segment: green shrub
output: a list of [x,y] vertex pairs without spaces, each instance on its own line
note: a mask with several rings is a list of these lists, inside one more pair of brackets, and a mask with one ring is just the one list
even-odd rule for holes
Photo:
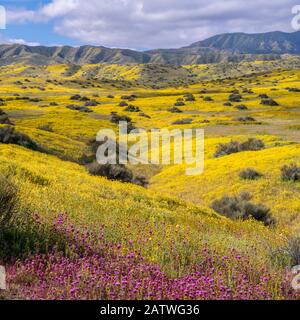
[[274,225],[275,221],[272,217],[269,209],[261,204],[255,204],[249,201],[252,199],[250,194],[246,192],[243,192],[238,195],[230,197],[231,196],[225,196],[218,200],[216,200],[211,204],[211,208],[218,213],[227,217],[234,220],[237,219],[246,220],[252,217],[256,220],[263,222],[267,226]]
[[79,100],[83,102],[87,102],[91,100],[87,97],[85,96],[84,96],[79,99]]
[[182,101],[177,101],[174,105],[175,107],[184,106],[185,106],[185,103]]
[[249,138],[248,140],[240,144],[240,151],[257,151],[261,150],[265,148],[264,142],[262,140],[254,138]]
[[90,100],[85,103],[85,107],[90,107],[97,106],[99,103],[97,101],[93,100]]
[[268,99],[262,99],[261,104],[261,105],[274,106],[278,106],[279,104],[274,100],[270,98],[266,98]]
[[243,93],[248,94],[254,94],[253,90],[245,88],[243,89]]
[[74,104],[70,105],[69,105],[65,107],[71,110],[77,111],[85,113],[92,113],[93,111],[87,107],[86,106],[72,105]]
[[87,166],[88,172],[93,175],[98,176],[103,176],[108,178],[109,179],[114,180],[118,180],[124,182],[131,182],[133,178],[133,175],[131,171],[124,166],[126,165],[114,164],[116,165],[108,164],[103,164],[105,165],[100,164],[95,161],[94,162],[88,165]]
[[300,92],[300,89],[298,88],[288,88],[288,91],[291,92]]
[[132,101],[136,98],[138,97],[135,95],[123,95],[122,97],[121,95],[121,100],[127,100]]
[[129,112],[139,112],[141,111],[139,107],[137,106],[131,105],[131,104],[127,106],[124,111]]
[[9,225],[13,216],[16,212],[18,207],[18,192],[17,188],[12,182],[9,178],[5,177],[2,175],[0,175],[0,228]]
[[233,93],[229,96],[228,100],[231,102],[240,102],[242,100],[242,96],[238,93]]
[[81,98],[82,97],[78,94],[72,96],[71,95],[70,100],[80,100]]
[[12,123],[9,118],[7,114],[1,109],[0,110],[0,124],[4,124],[11,125]]
[[237,117],[235,120],[242,122],[256,122],[256,121],[253,117],[249,116],[244,116],[246,117]]
[[119,122],[127,122],[127,131],[129,134],[132,130],[136,129],[133,123],[131,118],[125,115],[119,115],[115,112],[112,112],[111,115],[110,121],[115,124],[119,124]]
[[183,96],[185,96],[185,101],[189,102],[193,102],[197,100],[196,99],[195,96],[191,93],[187,93]]
[[233,140],[226,144],[219,144],[216,151],[214,155],[216,157],[221,157],[227,155],[244,151],[257,151],[263,149],[265,146],[263,142],[259,139],[253,138],[249,138],[248,140],[242,143]]
[[41,99],[37,98],[30,98],[29,101],[32,102],[37,103],[43,101]]
[[299,167],[294,163],[289,164],[291,165],[286,165],[281,168],[281,171],[282,179],[286,181],[299,181],[300,179],[300,167]]
[[233,140],[226,144],[219,144],[216,151],[214,155],[216,157],[220,157],[231,154],[236,153],[240,151],[240,143],[237,141],[233,141]]
[[119,104],[120,107],[127,107],[128,105],[129,104],[125,101],[121,101]]
[[289,254],[291,266],[293,266],[300,265],[300,237],[298,236],[291,238],[288,240],[287,249],[288,254]]
[[171,107],[173,108],[169,108],[168,111],[172,113],[182,113],[183,111],[176,107]]
[[185,118],[183,119],[179,119],[173,122],[172,124],[175,125],[184,125],[191,124],[193,120],[194,119],[189,118]]
[[0,143],[9,144],[14,144],[22,146],[33,150],[40,151],[41,149],[31,138],[24,134],[16,131],[14,127],[9,126],[5,126],[0,128]]
[[269,99],[269,96],[266,94],[260,94],[258,97],[262,99]]
[[91,175],[100,176],[106,177],[107,179],[120,181],[126,183],[132,183],[140,186],[145,187],[147,186],[147,182],[145,178],[144,177],[134,176],[133,172],[123,164],[100,164],[96,161],[95,161],[87,165],[86,166],[88,171]]
[[259,178],[263,175],[254,169],[250,168],[247,168],[243,170],[239,173],[239,177],[242,179],[249,180],[254,180]]
[[237,109],[240,110],[248,110],[248,107],[244,105],[238,105],[234,107]]

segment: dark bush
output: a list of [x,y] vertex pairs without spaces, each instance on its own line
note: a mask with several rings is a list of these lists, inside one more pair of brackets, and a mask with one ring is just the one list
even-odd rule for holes
[[142,187],[146,187],[148,183],[144,177],[138,177],[134,176],[133,172],[123,164],[100,164],[96,161],[94,161],[86,166],[88,171],[91,175],[105,177],[110,180],[115,180],[120,181],[126,183],[132,183],[138,185]]
[[249,180],[255,180],[263,176],[262,175],[262,174],[255,170],[256,169],[250,168],[246,168],[239,173],[239,177],[242,179]]
[[214,155],[216,157],[220,157],[231,154],[236,153],[240,151],[240,143],[237,141],[233,141],[233,140],[226,144],[219,144],[217,148],[217,150]]
[[176,107],[171,107],[173,108],[168,109],[169,112],[174,113],[182,113],[183,111]]
[[4,124],[11,125],[12,123],[9,118],[7,114],[1,109],[0,110],[0,124]]
[[266,94],[260,94],[258,97],[262,99],[269,99],[269,96]]
[[274,106],[278,106],[279,104],[274,100],[270,98],[266,99],[262,99],[261,104],[261,105]]
[[290,260],[291,266],[293,266],[300,265],[300,237],[298,236],[291,238],[288,240],[287,249],[286,247]]
[[212,102],[213,100],[214,99],[208,96],[206,97],[204,97],[203,100],[207,102]]
[[24,134],[16,131],[13,127],[9,126],[5,126],[0,128],[0,143],[9,144],[14,144],[18,145],[34,150],[41,150],[41,149],[31,138]]
[[244,151],[257,151],[263,149],[265,146],[263,142],[259,139],[253,138],[249,138],[248,140],[242,143],[233,140],[226,144],[219,144],[217,148],[216,152],[214,156],[217,157],[221,157],[227,155]]
[[125,101],[121,101],[119,104],[120,107],[127,107],[128,105],[129,104]]
[[186,119],[179,119],[172,123],[174,125],[182,125],[191,124],[193,120],[194,119],[188,118],[184,118]]
[[113,165],[109,164],[102,165],[95,161],[94,162],[88,165],[87,166],[88,172],[93,175],[98,176],[103,176],[108,178],[109,179],[114,180],[118,180],[124,182],[131,182],[133,178],[133,175],[131,171],[123,165],[117,164]]
[[243,88],[243,93],[249,94],[253,94],[254,92],[250,89],[245,88],[244,90]]
[[136,95],[125,95],[121,96],[122,101],[123,100],[127,100],[132,101],[136,98]]
[[266,226],[270,226],[275,224],[275,220],[271,217],[270,209],[261,204],[255,204],[250,201],[252,197],[249,193],[243,192],[236,196],[225,196],[220,199],[215,201],[211,204],[211,208],[218,213],[227,217],[234,220],[237,219],[246,220],[252,217],[256,220],[263,222]]
[[140,108],[137,106],[131,105],[131,104],[127,106],[124,111],[129,112],[140,112]]
[[139,116],[142,117],[146,118],[151,119],[151,117],[143,112],[139,113]]
[[243,151],[257,151],[261,150],[265,148],[265,146],[262,140],[254,138],[249,138],[248,140],[240,144],[240,150]]
[[291,92],[300,92],[300,89],[298,88],[288,88],[288,91]]
[[86,166],[89,173],[92,175],[105,177],[111,180],[115,180],[120,181],[126,183],[131,183],[139,185],[143,187],[147,187],[147,182],[145,178],[143,177],[135,177],[132,171],[122,164],[103,164],[105,165],[100,164],[96,161],[94,161]]
[[132,130],[136,129],[132,122],[132,119],[129,117],[125,115],[119,115],[115,112],[113,112],[112,111],[110,120],[112,123],[119,124],[121,122],[127,122],[127,131],[129,134]]
[[123,116],[117,114],[116,112],[113,112],[112,111],[110,120],[112,123],[119,124],[120,121],[131,122],[132,122],[132,119],[129,117],[125,115],[121,115]]
[[238,93],[234,93],[230,95],[228,99],[230,102],[240,102],[242,100],[242,96]]
[[19,100],[17,101],[22,100],[27,100],[31,99],[28,97],[24,97],[16,96],[15,100]]
[[2,175],[0,175],[0,228],[8,225],[10,222],[13,216],[16,212],[18,208],[18,192],[17,188],[12,182],[10,179]]
[[177,101],[174,105],[175,107],[184,106],[185,106],[185,103],[182,101]]
[[225,101],[224,106],[232,106],[232,103],[230,102],[226,102]]
[[281,168],[281,175],[283,180],[288,181],[299,181],[300,179],[300,167],[299,167],[294,163],[289,164],[291,165],[286,165]]
[[196,100],[195,96],[191,93],[188,93],[183,96],[185,96],[185,100],[188,102],[192,102],[196,101]]
[[234,120],[236,120],[242,122],[253,122],[257,121],[252,117],[250,116],[246,116],[244,117],[239,117]]
[[243,105],[238,105],[234,107],[237,109],[240,110],[248,110],[247,106]]
[[81,95],[77,94],[72,96],[71,95],[70,100],[80,100],[81,99]]
[[91,100],[87,97],[85,96],[84,96],[79,99],[79,100],[83,102],[87,102]]
[[131,182],[134,184],[138,185],[142,187],[146,187],[148,186],[148,182],[146,178],[141,176],[136,176],[135,178],[134,176]]
[[90,100],[86,102],[85,105],[87,107],[91,107],[99,105],[98,104],[98,102],[94,100]]
[[[136,184],[145,187],[147,186],[147,180],[143,177],[135,176],[131,170],[124,165],[119,163],[120,154],[128,158],[128,153],[126,154],[127,150],[122,148],[117,142],[116,145],[116,164],[106,164],[104,165],[100,164],[95,160],[98,148],[104,143],[103,141],[90,140],[88,146],[92,154],[91,156],[84,158],[82,164],[85,165],[89,173],[93,175],[99,176],[103,176],[109,179],[114,180]],[[105,142],[110,142],[110,141],[106,140]],[[111,141],[113,143],[115,144],[115,142]]]
[[92,113],[93,111],[87,107],[85,106],[73,105],[69,105],[65,107],[71,110],[76,111],[77,111],[85,113]]
[[43,101],[41,99],[37,98],[32,98],[28,100],[31,102],[35,102],[35,103]]

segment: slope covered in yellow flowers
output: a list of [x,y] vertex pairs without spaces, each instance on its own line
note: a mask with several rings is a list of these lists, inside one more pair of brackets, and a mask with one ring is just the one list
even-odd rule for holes
[[[300,139],[299,114],[300,91],[300,70],[277,70],[265,72],[260,62],[256,62],[258,68],[257,72],[245,72],[254,67],[256,63],[240,65],[241,71],[233,77],[221,80],[224,76],[217,66],[185,66],[179,69],[159,66],[160,83],[149,83],[152,70],[139,65],[88,65],[79,67],[62,65],[39,67],[15,65],[0,68],[0,87],[1,109],[7,114],[15,130],[27,135],[46,151],[42,152],[33,151],[13,144],[0,144],[0,173],[10,176],[19,188],[22,206],[32,212],[37,212],[49,223],[59,213],[67,213],[76,225],[82,225],[97,233],[105,226],[105,236],[111,243],[122,243],[126,248],[139,250],[147,261],[158,263],[170,276],[180,276],[186,273],[192,263],[197,263],[203,246],[208,247],[221,255],[226,255],[234,249],[248,257],[257,270],[264,267],[274,270],[286,262],[278,253],[286,246],[288,237],[297,234],[300,224],[299,182],[282,182],[280,169],[284,165],[300,161]],[[117,131],[117,125],[109,120],[112,112],[129,116],[135,127],[149,130],[153,128],[205,128],[205,170],[201,176],[186,176],[184,165],[131,167],[133,171],[144,174],[149,180],[148,189],[90,175],[79,160],[88,152],[88,141],[95,138],[99,129],[108,128]],[[267,206],[277,221],[276,227],[265,227],[262,223],[252,220],[243,221],[227,219],[210,209],[211,202],[225,195],[235,195],[247,190],[253,197],[253,201]],[[218,158],[213,157],[218,145],[233,140],[244,141],[250,137],[261,139],[265,145],[264,150],[237,153]],[[263,176],[259,179],[251,181],[240,179],[239,172],[246,168],[256,168]],[[181,113],[169,112],[176,102],[185,100],[186,94],[193,94],[195,101],[186,101],[180,107]],[[129,112],[119,104],[132,95],[130,103],[139,108],[139,112]],[[80,112],[74,107],[82,107],[86,102],[72,99],[75,94],[87,98],[89,112]],[[234,90],[242,94],[242,101],[224,105]],[[260,95],[267,95],[277,102],[276,106],[262,105]],[[186,118],[190,120],[186,125],[175,124]],[[190,81],[189,72],[193,72],[197,75]],[[242,104],[247,107],[243,110],[237,107]],[[247,116],[256,121],[244,121]],[[176,74],[180,74],[181,80],[176,81]]]

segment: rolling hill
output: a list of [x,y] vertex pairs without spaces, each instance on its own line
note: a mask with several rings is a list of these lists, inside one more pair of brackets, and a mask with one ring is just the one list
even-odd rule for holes
[[189,48],[207,48],[221,50],[229,50],[237,53],[252,54],[299,54],[300,50],[300,32],[286,33],[278,31],[274,32],[255,34],[238,33],[217,35],[208,39],[192,44]]
[[160,49],[141,52],[127,49],[115,49],[103,47],[89,46],[74,47],[66,46],[57,47],[34,46],[29,46],[16,44],[10,45],[5,44],[0,46],[0,65],[8,65],[14,63],[24,63],[32,65],[50,65],[63,63],[80,65],[104,63],[117,64],[135,63],[144,64],[148,63],[185,65],[188,64],[201,64],[225,62],[234,62],[260,60],[271,60],[278,59],[285,54],[300,54],[300,32],[289,33],[279,32],[271,32],[269,33],[253,34],[237,33],[218,35],[183,48],[173,49]]
[[[78,66],[63,64],[47,66],[13,65],[0,67],[0,100],[1,104],[0,145],[0,194],[8,195],[14,202],[12,219],[2,219],[0,214],[0,261],[6,267],[9,290],[0,293],[0,299],[59,300],[104,299],[180,299],[184,300],[225,299],[299,299],[299,294],[291,290],[291,266],[298,264],[297,248],[300,222],[299,181],[284,181],[281,176],[281,167],[292,162],[299,163],[299,110],[300,68],[285,70],[279,63],[257,61],[250,63],[184,66],[93,64]],[[205,170],[202,176],[185,176],[182,165],[158,166],[133,166],[129,168],[137,175],[143,174],[149,183],[147,188],[95,175],[81,161],[89,151],[90,142],[101,128],[118,131],[117,125],[111,118],[112,113],[129,117],[136,128],[148,130],[155,128],[205,128]],[[224,212],[212,208],[211,203],[227,195],[229,200],[245,192],[252,196],[251,202],[241,203],[254,212],[269,212],[277,224],[268,226],[254,219],[229,219]],[[264,149],[243,151],[215,158],[214,154],[219,145],[233,141],[243,142],[250,137],[262,140]],[[239,174],[250,168],[261,174],[254,180],[243,178]],[[232,92],[239,92],[241,101],[228,104]],[[189,84],[173,82],[195,75],[195,83]],[[265,105],[261,97],[266,95],[275,101],[277,105]],[[160,85],[168,85],[158,89],[153,87],[149,79]],[[140,111],[126,108],[125,100]],[[175,105],[181,102],[179,112],[173,112]]]

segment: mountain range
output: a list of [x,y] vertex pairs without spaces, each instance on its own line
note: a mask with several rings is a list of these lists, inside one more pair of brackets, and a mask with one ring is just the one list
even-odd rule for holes
[[144,52],[126,49],[120,49],[92,46],[87,45],[79,47],[61,46],[50,47],[44,46],[31,46],[16,44],[4,44],[0,45],[0,65],[6,65],[14,63],[24,63],[32,65],[71,64],[79,65],[104,63],[119,64],[137,63],[142,64],[152,63],[157,64],[174,64],[178,65],[191,64],[201,64],[225,62],[229,62],[252,61],[257,59],[264,60],[272,60],[279,59],[283,54],[300,55],[300,31],[292,33],[277,32],[273,32],[256,34],[236,33],[230,33],[217,35],[202,41],[197,42],[185,47],[176,49],[161,49],[145,51]]

